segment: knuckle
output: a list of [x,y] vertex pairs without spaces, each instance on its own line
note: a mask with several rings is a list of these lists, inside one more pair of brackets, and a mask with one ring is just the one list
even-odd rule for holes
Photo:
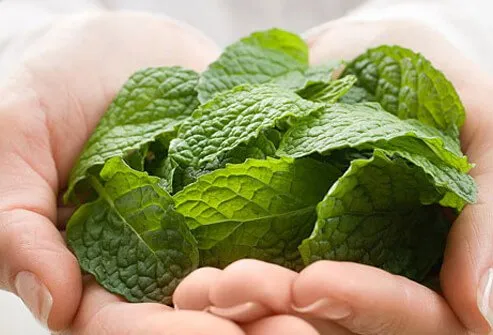
[[336,264],[334,262],[323,260],[313,263],[301,271],[300,276],[300,278],[309,278],[311,279],[316,278],[323,277],[322,275],[323,273],[327,273],[327,271],[331,271],[332,267]]

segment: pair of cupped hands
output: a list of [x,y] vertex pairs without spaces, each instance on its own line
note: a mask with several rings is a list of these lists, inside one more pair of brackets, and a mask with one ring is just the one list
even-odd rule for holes
[[399,44],[421,52],[446,74],[458,90],[467,110],[467,119],[461,133],[463,149],[476,166],[472,171],[479,188],[478,202],[465,208],[450,232],[440,278],[442,293],[437,293],[419,284],[374,268],[352,263],[324,261],[318,262],[297,273],[275,265],[253,260],[240,260],[223,269],[202,268],[189,275],[176,290],[174,297],[175,309],[154,303],[130,304],[104,290],[88,277],[83,277],[76,259],[67,248],[63,236],[63,228],[72,210],[63,207],[59,201],[72,166],[86,141],[119,88],[134,71],[143,67],[180,65],[201,72],[218,57],[220,50],[210,39],[190,27],[167,18],[137,13],[105,13],[73,17],[58,21],[30,37],[31,46],[0,88],[0,287],[20,296],[37,319],[54,332],[65,334],[226,334],[361,334],[365,335],[416,334],[488,334],[493,317],[493,121],[490,100],[493,96],[493,81],[430,27],[414,22],[400,21],[358,22],[341,19],[313,29],[305,34],[313,65],[332,59],[349,59],[371,46],[382,44]]

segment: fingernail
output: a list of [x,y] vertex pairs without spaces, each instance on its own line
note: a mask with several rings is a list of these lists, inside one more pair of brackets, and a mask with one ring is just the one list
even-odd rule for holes
[[23,271],[18,273],[15,279],[14,285],[18,295],[34,316],[44,327],[48,328],[48,320],[53,303],[53,299],[48,289],[32,272]]
[[206,308],[206,312],[207,311],[215,315],[235,321],[240,322],[246,322],[258,319],[259,318],[271,314],[271,310],[258,303],[254,302],[247,302],[247,303],[225,308],[213,306]]
[[478,305],[481,312],[492,328],[493,326],[493,270],[491,267],[481,279],[479,284],[478,293]]
[[313,303],[303,307],[295,306],[293,304],[292,309],[295,311],[302,314],[307,314],[319,318],[324,318],[332,320],[337,320],[342,319],[347,317],[351,314],[351,310],[350,306],[346,303],[341,301],[336,301],[326,298],[318,300]]

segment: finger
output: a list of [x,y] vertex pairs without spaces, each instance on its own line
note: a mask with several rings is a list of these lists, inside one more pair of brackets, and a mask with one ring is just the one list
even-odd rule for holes
[[403,277],[393,275],[373,267],[352,263],[344,263],[328,261],[321,261],[311,265],[301,272],[293,284],[293,302],[298,312],[322,319],[333,321],[355,333],[365,335],[449,334],[467,334],[443,298],[434,292]]
[[326,320],[318,319],[320,318],[307,317],[302,314],[297,316],[300,317],[310,324],[317,330],[319,334],[326,335],[355,335],[355,334],[337,323]]
[[203,312],[191,311],[175,311],[171,308],[164,305],[151,303],[131,304],[122,301],[117,297],[107,292],[92,280],[86,286],[78,315],[72,327],[66,333],[72,335],[81,335],[104,334],[109,335],[132,334],[147,334],[151,335],[172,334],[212,334],[241,335],[245,333],[232,322],[224,320]]
[[493,184],[493,173],[474,177],[478,183],[479,193],[478,203],[466,207],[454,224],[449,235],[441,275],[441,282],[443,293],[456,313],[467,328],[474,332],[485,333],[493,326],[493,293],[491,286],[493,279],[493,196],[487,196]]
[[207,308],[212,304],[209,298],[209,293],[210,289],[216,282],[222,271],[218,269],[209,267],[204,267],[196,270],[186,277],[177,287],[173,295],[173,301],[176,309],[198,310],[201,311]]
[[21,96],[7,90],[1,90],[0,95],[6,97],[0,103],[0,124],[9,125],[3,128],[0,142],[0,288],[8,290],[18,295],[43,325],[48,325],[56,331],[69,325],[77,309],[82,289],[79,266],[75,258],[66,247],[62,237],[53,224],[56,219],[56,192],[58,181],[56,177],[56,168],[51,155],[50,145],[41,113],[33,115],[27,112],[38,107],[29,95]]
[[52,330],[59,330],[68,326],[76,313],[80,298],[82,289],[79,266],[75,258],[66,247],[60,234],[51,221],[39,214],[19,209],[0,213],[0,287],[16,294],[20,297],[38,320],[45,326],[49,325]]
[[301,334],[306,335],[317,335],[320,333],[309,323],[300,318],[289,315],[277,315],[268,317],[262,319],[242,326],[243,329],[247,335],[269,335],[274,334],[293,335],[297,335]]
[[485,333],[493,322],[493,303],[492,292],[487,290],[489,283],[493,282],[490,269],[493,268],[493,207],[493,193],[490,188],[493,183],[493,134],[491,130],[493,126],[493,116],[485,106],[484,102],[489,100],[492,92],[491,81],[483,81],[481,86],[471,86],[469,90],[467,105],[468,112],[461,139],[467,150],[468,158],[477,165],[471,172],[478,186],[478,196],[477,203],[466,207],[453,225],[448,238],[441,275],[441,285],[445,296],[458,316],[467,328],[474,332]]
[[280,266],[255,260],[244,259],[233,263],[227,267],[218,275],[217,279],[210,289],[209,293],[209,297],[211,304],[209,311],[219,316],[240,322],[247,322],[275,313],[286,313],[290,312],[291,293],[290,289],[293,281],[296,276],[295,272]]

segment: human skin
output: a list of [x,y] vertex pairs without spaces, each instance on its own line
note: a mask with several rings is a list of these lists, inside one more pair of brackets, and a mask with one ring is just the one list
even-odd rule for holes
[[[416,22],[402,21],[358,22],[339,20],[313,29],[305,34],[310,50],[311,63],[315,64],[331,59],[351,59],[369,47],[384,44],[398,44],[423,53],[453,82],[467,110],[467,119],[461,131],[462,149],[476,166],[471,172],[478,185],[478,199],[476,204],[468,205],[454,223],[449,235],[440,280],[443,295],[405,278],[368,266],[344,262],[319,261],[309,266],[298,274],[275,265],[252,260],[241,260],[222,270],[206,268],[198,270],[183,281],[175,293],[174,300],[181,308],[206,309],[217,315],[237,321],[254,321],[269,315],[292,313],[299,316],[318,320],[315,326],[321,334],[401,335],[430,334],[486,334],[491,330],[487,320],[493,321],[492,309],[485,306],[482,294],[487,282],[487,274],[492,272],[493,258],[493,146],[493,117],[489,105],[493,92],[493,80],[477,66],[465,58],[441,35],[431,28]],[[483,315],[478,306],[483,305]],[[493,296],[489,300],[493,306]]]
[[[450,236],[442,277],[445,298],[417,284],[373,268],[349,263],[321,262],[309,267],[299,274],[265,263],[250,260],[236,262],[225,270],[199,269],[183,282],[174,296],[180,311],[156,304],[129,304],[103,290],[89,278],[82,278],[76,259],[68,250],[59,231],[63,226],[65,209],[57,208],[58,194],[65,188],[69,172],[91,131],[120,87],[132,72],[146,66],[181,65],[201,72],[220,52],[210,40],[194,30],[172,21],[148,15],[127,13],[83,16],[56,23],[42,32],[20,65],[0,87],[0,125],[2,132],[0,142],[0,287],[20,295],[40,321],[65,334],[177,334],[314,334],[318,332],[334,334],[467,334],[465,326],[480,332],[488,327],[476,308],[476,289],[480,277],[492,263],[491,244],[493,233],[485,223],[491,220],[491,199],[486,186],[492,183],[490,133],[491,117],[483,107],[490,94],[489,80],[471,66],[444,69],[456,85],[468,109],[468,119],[463,131],[464,148],[478,167],[472,171],[480,188],[478,205],[468,206],[455,225]],[[372,43],[399,42],[399,35],[393,40],[381,32],[395,32],[396,28],[372,27],[382,36],[359,33],[362,39],[344,47],[334,39],[346,29],[331,30],[308,37],[313,64],[329,58],[348,57]],[[325,306],[322,318],[316,309],[294,312],[291,305],[303,306],[321,298],[346,302],[352,314],[336,320],[328,320]],[[455,52],[446,53],[448,62],[452,54],[457,64],[468,64]],[[41,304],[33,298],[46,296],[47,291],[52,297]],[[440,65],[440,55],[429,54],[433,61]],[[224,308],[240,304],[240,311]],[[438,43],[444,38],[431,35],[431,39]],[[41,284],[35,292],[28,290],[36,284]],[[437,330],[437,324],[450,327]],[[372,32],[367,25],[361,31]],[[357,278],[371,278],[361,283]]]
[[59,331],[63,334],[164,334],[245,334],[262,334],[281,324],[280,331],[286,327],[298,330],[301,320],[292,316],[277,315],[252,325],[252,330],[245,331],[233,322],[202,311],[178,311],[159,304],[130,304],[104,290],[90,278],[83,278],[76,259],[68,249],[60,232],[71,210],[59,207],[57,200],[66,186],[69,172],[87,139],[118,90],[133,72],[143,67],[179,65],[202,72],[221,52],[214,43],[198,31],[169,19],[148,14],[122,13],[103,13],[71,17],[56,22],[31,37],[33,44],[9,75],[0,85],[0,206],[0,287],[20,296],[40,322],[54,331]]

